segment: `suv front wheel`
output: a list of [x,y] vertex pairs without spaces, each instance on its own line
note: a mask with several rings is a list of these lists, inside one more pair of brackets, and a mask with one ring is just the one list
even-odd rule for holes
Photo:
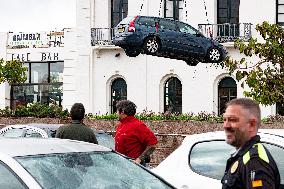
[[160,43],[157,37],[155,36],[149,36],[151,37],[147,37],[144,42],[143,48],[146,54],[152,54],[152,55],[157,53],[160,48]]
[[211,63],[216,63],[220,62],[221,58],[221,53],[219,49],[220,48],[215,47],[211,47],[208,51],[207,56],[207,61],[209,61]]

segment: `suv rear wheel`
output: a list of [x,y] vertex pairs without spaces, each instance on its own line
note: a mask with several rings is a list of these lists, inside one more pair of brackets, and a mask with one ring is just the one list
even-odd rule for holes
[[143,48],[146,54],[156,54],[160,48],[160,43],[157,37],[153,36],[149,36],[151,37],[147,37],[144,42]]

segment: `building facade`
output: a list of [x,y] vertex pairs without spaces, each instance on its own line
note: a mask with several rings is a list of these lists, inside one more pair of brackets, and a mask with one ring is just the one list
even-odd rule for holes
[[[203,112],[223,114],[225,102],[237,97],[243,97],[243,92],[249,88],[238,82],[234,75],[229,75],[227,71],[216,67],[210,63],[200,63],[196,66],[188,66],[184,61],[141,54],[136,57],[129,57],[125,55],[124,50],[119,47],[112,45],[113,29],[120,21],[128,15],[145,15],[170,18],[188,23],[199,30],[205,35],[210,36],[221,42],[227,49],[229,56],[240,60],[243,56],[233,46],[233,41],[237,38],[248,39],[252,36],[261,39],[255,29],[255,25],[264,21],[284,25],[284,3],[280,0],[267,1],[263,0],[197,0],[193,1],[183,0],[159,0],[155,1],[145,0],[110,0],[106,1],[96,0],[77,0],[77,24],[76,28],[64,30],[64,47],[55,50],[61,54],[58,61],[63,63],[62,80],[60,76],[58,81],[62,83],[61,105],[68,109],[76,102],[82,102],[88,112],[102,114],[116,112],[115,103],[122,99],[128,99],[136,103],[138,112],[146,111],[161,112],[196,113]],[[281,111],[281,106],[262,106],[262,116],[273,115]],[[10,58],[13,48],[0,52],[3,57]],[[7,84],[2,84],[6,90],[5,94],[1,92],[0,98],[8,100]],[[250,61],[257,61],[257,57],[252,57]],[[33,52],[43,50],[34,48]],[[16,49],[18,54],[23,49]],[[45,63],[52,65],[49,60]],[[1,49],[5,46],[1,43]],[[53,48],[49,46],[48,51]],[[5,101],[5,105],[10,104]]]

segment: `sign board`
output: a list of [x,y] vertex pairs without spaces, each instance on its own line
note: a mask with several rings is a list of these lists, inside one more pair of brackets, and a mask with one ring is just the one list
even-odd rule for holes
[[17,32],[19,33],[9,32],[8,35],[8,39],[7,48],[13,49],[26,48],[39,48],[58,47],[63,47],[64,45],[64,32],[60,31],[61,32],[57,32],[51,31],[53,32],[39,32],[31,33]]

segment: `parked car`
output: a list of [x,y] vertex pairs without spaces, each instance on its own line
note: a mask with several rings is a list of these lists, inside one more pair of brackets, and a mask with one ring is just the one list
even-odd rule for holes
[[[56,134],[57,129],[64,124],[55,124],[35,123],[30,123],[28,124],[8,125],[7,126],[0,129],[0,136],[9,137],[26,137],[45,138],[54,138]],[[98,141],[98,144],[105,146],[109,148],[114,149],[114,140],[112,136],[103,131],[97,130],[94,129],[95,134]]]
[[8,138],[2,137],[0,140],[0,188],[7,189],[41,189],[45,188],[68,189],[88,189],[92,188],[103,189],[135,189],[139,188],[160,189],[170,189],[174,187],[147,169],[137,164],[132,161],[108,148],[102,146],[80,141],[65,139],[49,138],[45,139],[25,138]]
[[[152,171],[159,175],[178,188],[189,189],[202,189],[207,188],[214,189],[218,189],[222,188],[221,179],[224,173],[227,159],[229,158],[230,154],[234,152],[235,148],[232,147],[225,142],[225,135],[223,131],[219,131],[217,132],[211,132],[186,136],[181,145],[156,167]],[[281,180],[281,189],[284,185],[284,129],[277,129],[273,130],[260,130],[259,134],[261,137],[261,142],[269,149],[277,164],[279,169]]]
[[195,66],[199,62],[217,63],[223,61],[227,53],[224,47],[218,42],[206,37],[196,29],[190,25],[182,22],[158,17],[140,16],[129,16],[122,20],[115,28],[115,34],[113,40],[113,44],[121,47],[124,49],[127,56],[133,57],[137,56],[141,53],[158,56],[166,57],[174,59],[184,60],[189,65]]

